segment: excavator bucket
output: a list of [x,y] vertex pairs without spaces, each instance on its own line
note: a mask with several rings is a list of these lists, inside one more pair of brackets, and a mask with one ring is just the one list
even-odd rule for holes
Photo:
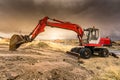
[[20,45],[24,43],[24,39],[23,39],[22,35],[19,35],[15,34],[11,37],[9,45],[9,50],[11,51],[15,51],[18,47],[19,49]]

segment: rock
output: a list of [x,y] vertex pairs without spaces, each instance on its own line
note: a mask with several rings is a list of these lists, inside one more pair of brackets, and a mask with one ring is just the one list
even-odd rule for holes
[[6,74],[7,80],[14,80],[20,75],[14,72],[9,72],[7,73]]

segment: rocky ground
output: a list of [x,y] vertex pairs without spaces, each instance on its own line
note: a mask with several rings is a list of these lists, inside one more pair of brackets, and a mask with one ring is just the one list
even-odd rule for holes
[[[9,48],[7,41],[6,43],[2,43],[1,41],[0,48],[0,80],[120,80],[120,58],[118,59],[111,56],[107,58],[102,58],[98,56],[93,56],[92,58],[88,59],[82,59],[78,60],[78,58],[74,56],[70,55],[68,55],[65,51],[72,47],[72,46],[64,45],[64,47],[60,44],[48,42],[43,42],[41,43],[36,41],[34,42],[22,45],[17,51],[9,51],[8,46]],[[118,55],[120,53],[119,49],[118,51]],[[83,63],[80,63],[80,61],[83,61]]]

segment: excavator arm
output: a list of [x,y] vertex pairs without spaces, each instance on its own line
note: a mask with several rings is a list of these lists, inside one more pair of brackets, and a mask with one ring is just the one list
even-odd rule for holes
[[[33,40],[34,40],[37,35],[42,32],[44,32],[45,27],[47,26],[59,28],[70,30],[71,30],[77,33],[78,37],[78,38],[82,39],[83,34],[83,30],[82,29],[79,25],[70,23],[71,22],[64,22],[59,20],[53,19],[47,18],[49,17],[43,17],[45,18],[41,19],[35,29],[31,32],[29,36],[32,36],[30,37],[32,41]],[[47,20],[51,20],[55,22],[51,22]]]
[[[26,36],[14,35],[12,36],[10,42],[9,50],[12,50],[13,51],[17,49],[20,45],[24,43],[33,41],[37,36],[39,33],[44,32],[45,27],[47,26],[59,28],[70,30],[71,30],[77,33],[78,38],[80,43],[80,45],[82,45],[82,41],[83,33],[84,33],[82,29],[79,25],[68,22],[64,22],[59,20],[48,18],[50,17],[44,17],[44,18],[40,20],[38,24],[32,32],[27,36],[25,35]],[[15,40],[15,44],[14,42]],[[48,21],[49,20],[51,21]]]

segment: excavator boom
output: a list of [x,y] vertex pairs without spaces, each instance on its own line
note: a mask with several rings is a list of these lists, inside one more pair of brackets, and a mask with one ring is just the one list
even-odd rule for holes
[[[49,17],[44,17],[43,19],[39,21],[38,25],[36,27],[32,32],[30,35],[32,36],[31,39],[33,40],[39,33],[44,32],[45,27],[47,26],[59,28],[70,30],[71,30],[77,33],[77,35],[81,37],[82,39],[83,34],[83,30],[82,29],[79,25],[70,23],[71,22],[64,22],[59,20],[53,19],[47,18]],[[52,20],[53,21],[55,22],[51,22],[47,20],[49,19]]]
[[[13,51],[17,49],[20,45],[24,43],[33,41],[37,36],[39,33],[44,32],[45,27],[47,26],[59,28],[70,30],[71,30],[77,33],[78,38],[80,43],[80,45],[82,45],[82,41],[83,33],[84,33],[82,29],[79,25],[68,22],[64,22],[59,20],[48,18],[50,17],[44,17],[44,18],[40,20],[38,24],[35,28],[28,36],[26,34],[25,36],[19,35],[13,35],[10,40],[10,43],[9,50]],[[50,20],[52,21],[47,21]]]

